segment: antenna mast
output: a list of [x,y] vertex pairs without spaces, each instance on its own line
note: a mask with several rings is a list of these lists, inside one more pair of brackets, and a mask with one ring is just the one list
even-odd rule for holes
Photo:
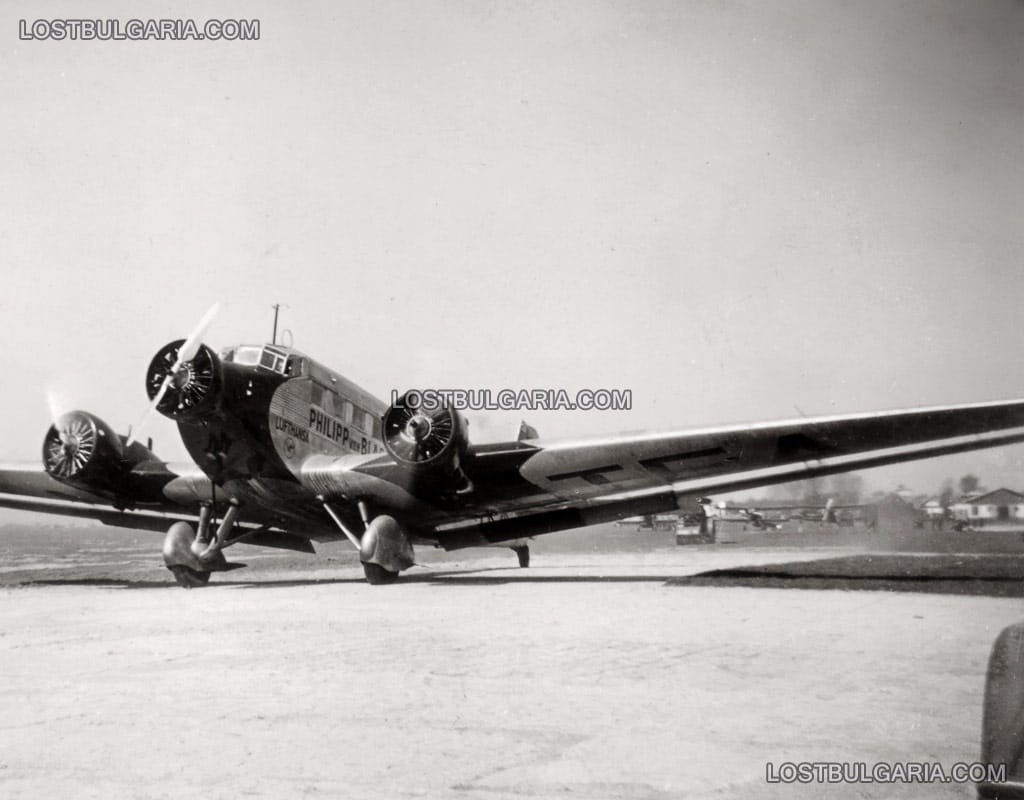
[[272,306],[274,310],[274,318],[272,338],[272,344],[276,344],[276,339],[278,323],[278,317],[281,304],[277,303]]

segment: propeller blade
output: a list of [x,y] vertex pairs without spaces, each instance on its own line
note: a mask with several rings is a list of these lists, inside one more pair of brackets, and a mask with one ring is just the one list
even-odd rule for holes
[[213,319],[219,311],[219,303],[215,303],[207,312],[179,349],[177,359],[172,372],[177,371],[181,366],[194,358],[200,347],[202,338]]
[[214,303],[189,335],[178,350],[178,354],[175,362],[165,377],[158,391],[138,424],[133,427],[126,441],[126,447],[137,441],[146,424],[150,421],[159,404],[170,387],[175,373],[185,364],[192,360],[198,352],[201,345],[202,338],[213,319],[219,311],[220,303]]
[[51,423],[56,427],[59,420],[64,414],[66,410],[66,404],[62,402],[53,389],[47,389],[46,397]]
[[165,378],[160,388],[137,425],[131,430],[125,444],[126,448],[138,440],[138,434],[149,421],[169,388],[173,379],[173,373],[169,373]]

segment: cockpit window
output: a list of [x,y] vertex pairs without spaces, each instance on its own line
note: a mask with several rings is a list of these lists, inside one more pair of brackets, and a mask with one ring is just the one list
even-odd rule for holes
[[240,346],[235,350],[234,357],[235,363],[246,366],[257,366],[260,362],[262,348],[253,346]]
[[265,348],[260,359],[260,366],[270,369],[280,374],[285,374],[286,357],[283,355],[268,348]]
[[240,345],[232,350],[224,351],[222,355],[226,361],[232,361],[237,364],[252,367],[257,366],[269,369],[279,374],[287,375],[292,373],[288,358],[283,354],[269,347],[264,347],[249,345]]

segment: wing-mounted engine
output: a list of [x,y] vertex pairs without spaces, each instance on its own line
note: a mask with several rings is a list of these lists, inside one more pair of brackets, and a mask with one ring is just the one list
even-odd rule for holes
[[155,408],[166,417],[181,421],[194,421],[213,414],[217,408],[223,379],[220,359],[208,346],[199,345],[191,359],[180,361],[179,354],[186,340],[177,340],[162,347],[152,359],[146,374],[146,389],[151,401],[155,401]]
[[125,438],[118,435],[101,419],[85,411],[72,411],[61,416],[49,428],[44,438],[42,455],[45,470],[54,479],[73,486],[116,497],[133,495],[130,475],[133,468],[141,463],[155,458],[147,448],[137,442],[126,444]]
[[468,447],[468,421],[455,409],[446,405],[431,407],[424,405],[422,396],[415,392],[406,392],[383,415],[382,436],[386,450],[399,464],[409,470],[418,478],[418,486],[449,495],[465,495],[472,491],[472,484],[462,469],[462,459]]

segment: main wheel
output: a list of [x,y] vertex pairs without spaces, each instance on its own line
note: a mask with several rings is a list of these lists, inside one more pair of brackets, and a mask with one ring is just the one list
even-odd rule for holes
[[373,585],[385,585],[393,583],[397,580],[399,573],[390,571],[379,565],[374,563],[362,562],[365,577],[368,584]]
[[211,575],[210,571],[198,571],[184,565],[167,566],[172,573],[176,582],[181,586],[187,589],[205,586],[209,581]]

